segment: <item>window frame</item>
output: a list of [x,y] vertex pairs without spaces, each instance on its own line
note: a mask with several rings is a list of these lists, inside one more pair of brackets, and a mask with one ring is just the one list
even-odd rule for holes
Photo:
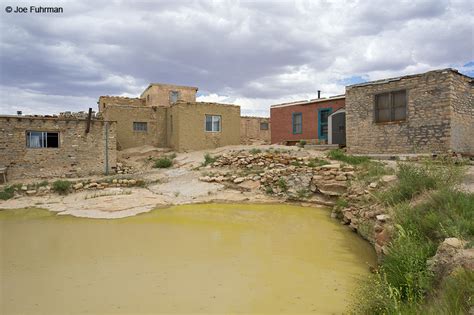
[[[170,90],[169,93],[169,98],[170,104],[173,104],[179,101],[180,99],[180,91],[174,90]],[[176,93],[176,101],[172,101],[172,97],[173,93]]]
[[[260,130],[268,131],[269,129],[269,123],[267,122],[260,122]],[[266,128],[262,128],[262,125],[266,125]]]
[[[221,132],[222,130],[222,115],[209,114],[205,114],[204,124],[204,128],[205,132],[210,132],[214,133]],[[219,130],[213,130],[214,128],[214,117],[219,117]],[[207,117],[211,117],[211,130],[208,130],[207,127]]]
[[[302,134],[303,132],[303,117],[302,112],[293,112],[292,115],[292,133],[295,134]],[[295,117],[299,115],[300,117],[301,115],[301,125],[300,132],[297,132],[295,122]]]
[[[60,131],[50,131],[30,130],[26,130],[25,135],[26,144],[25,144],[27,149],[59,149],[61,145],[60,144]],[[32,147],[30,146],[31,140],[30,132],[31,134],[32,132],[39,133],[41,133],[41,137],[45,139],[44,141],[45,145],[46,146]],[[48,146],[48,136],[49,132],[51,134],[57,134],[57,146],[53,147]],[[40,143],[42,142],[41,140]]]
[[[328,140],[329,132],[330,132],[329,127],[329,118],[333,111],[333,107],[329,107],[325,108],[319,108],[317,112],[318,112],[317,117],[318,115],[318,124],[317,122],[318,128],[318,139],[321,140]],[[328,113],[327,117],[327,121],[323,123],[322,120],[322,115],[323,111]],[[325,135],[323,135],[323,131],[322,130],[325,125],[327,127],[327,131]]]
[[[393,124],[406,122],[408,119],[408,89],[396,89],[394,90],[390,90],[374,94],[373,99],[373,120],[375,124]],[[386,121],[380,121],[378,112],[379,112],[377,101],[378,97],[385,94],[388,94],[389,109],[390,115],[390,120]],[[395,119],[395,112],[394,99],[393,95],[399,92],[404,92],[405,94],[404,100],[405,104],[404,109],[404,119]]]
[[[132,128],[133,132],[140,132],[147,133],[148,131],[148,122],[142,122],[144,121],[135,122],[135,120],[132,124]],[[136,126],[141,126],[139,125],[146,127],[143,129],[140,128],[136,129]]]

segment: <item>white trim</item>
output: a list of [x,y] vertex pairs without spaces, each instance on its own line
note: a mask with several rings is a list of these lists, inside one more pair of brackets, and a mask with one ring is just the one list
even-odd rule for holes
[[336,111],[332,113],[328,116],[328,144],[333,144],[332,141],[332,121],[333,115],[341,113],[345,113],[345,108],[341,108]]
[[307,105],[315,103],[325,102],[329,102],[333,100],[345,99],[345,95],[339,95],[341,96],[336,96],[328,98],[314,99],[310,100],[298,101],[290,103],[286,103],[271,105],[270,108],[276,108],[292,106],[303,105]]

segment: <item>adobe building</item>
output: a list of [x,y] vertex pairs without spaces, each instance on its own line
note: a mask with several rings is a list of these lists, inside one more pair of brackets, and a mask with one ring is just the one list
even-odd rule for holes
[[101,96],[98,101],[99,111],[106,120],[117,121],[117,145],[120,150],[143,145],[150,145],[158,147],[168,147],[178,151],[211,149],[222,146],[231,145],[236,145],[240,143],[240,106],[224,104],[203,102],[196,102],[197,87],[193,87],[155,83],[151,83],[138,98],[131,98],[112,96]]
[[270,118],[272,123],[271,134],[271,143],[294,144],[302,140],[314,144],[328,144],[329,131],[329,116],[334,112],[344,107],[345,103],[345,95],[341,95],[328,98],[323,98],[273,105],[270,108]]
[[51,177],[74,177],[105,173],[113,170],[116,166],[116,123],[92,117],[89,121],[84,114],[76,114],[64,113],[59,116],[14,116],[4,115],[0,116],[0,163],[2,167],[7,167],[8,180],[26,177],[46,178]]
[[271,128],[270,119],[266,117],[242,116],[240,120],[240,140],[241,144],[252,144],[256,143],[263,144],[269,144],[271,139]]
[[371,154],[437,153],[451,151],[469,155],[474,155],[474,100],[473,95],[474,79],[453,69],[443,69],[420,74],[410,75],[353,85],[346,87],[346,106],[347,146],[350,153]]

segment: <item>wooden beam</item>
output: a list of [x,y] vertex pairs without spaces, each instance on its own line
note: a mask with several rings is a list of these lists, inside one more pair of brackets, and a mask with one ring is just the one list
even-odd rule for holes
[[90,129],[91,122],[92,116],[92,108],[89,108],[87,122],[87,124],[85,132],[86,134],[89,133]]

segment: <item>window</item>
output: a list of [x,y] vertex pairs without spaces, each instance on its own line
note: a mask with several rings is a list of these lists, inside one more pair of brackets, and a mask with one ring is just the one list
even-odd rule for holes
[[406,108],[407,104],[406,97],[406,90],[401,90],[403,91],[398,91],[379,94],[375,96],[375,122],[384,122],[401,121],[406,120]]
[[150,100],[150,95],[147,95],[147,102],[151,101]]
[[147,132],[147,122],[133,122],[133,131],[143,132]]
[[269,129],[269,125],[268,122],[261,122],[260,125],[260,130],[267,130]]
[[51,132],[31,131],[27,131],[26,137],[27,143],[27,148],[58,148],[59,146],[59,133],[57,132]]
[[221,116],[217,115],[206,115],[205,118],[205,131],[210,132],[217,132],[221,131]]
[[302,113],[293,113],[292,116],[292,120],[293,134],[301,134],[302,132]]
[[178,101],[179,97],[179,92],[177,91],[170,91],[170,103],[174,103]]

